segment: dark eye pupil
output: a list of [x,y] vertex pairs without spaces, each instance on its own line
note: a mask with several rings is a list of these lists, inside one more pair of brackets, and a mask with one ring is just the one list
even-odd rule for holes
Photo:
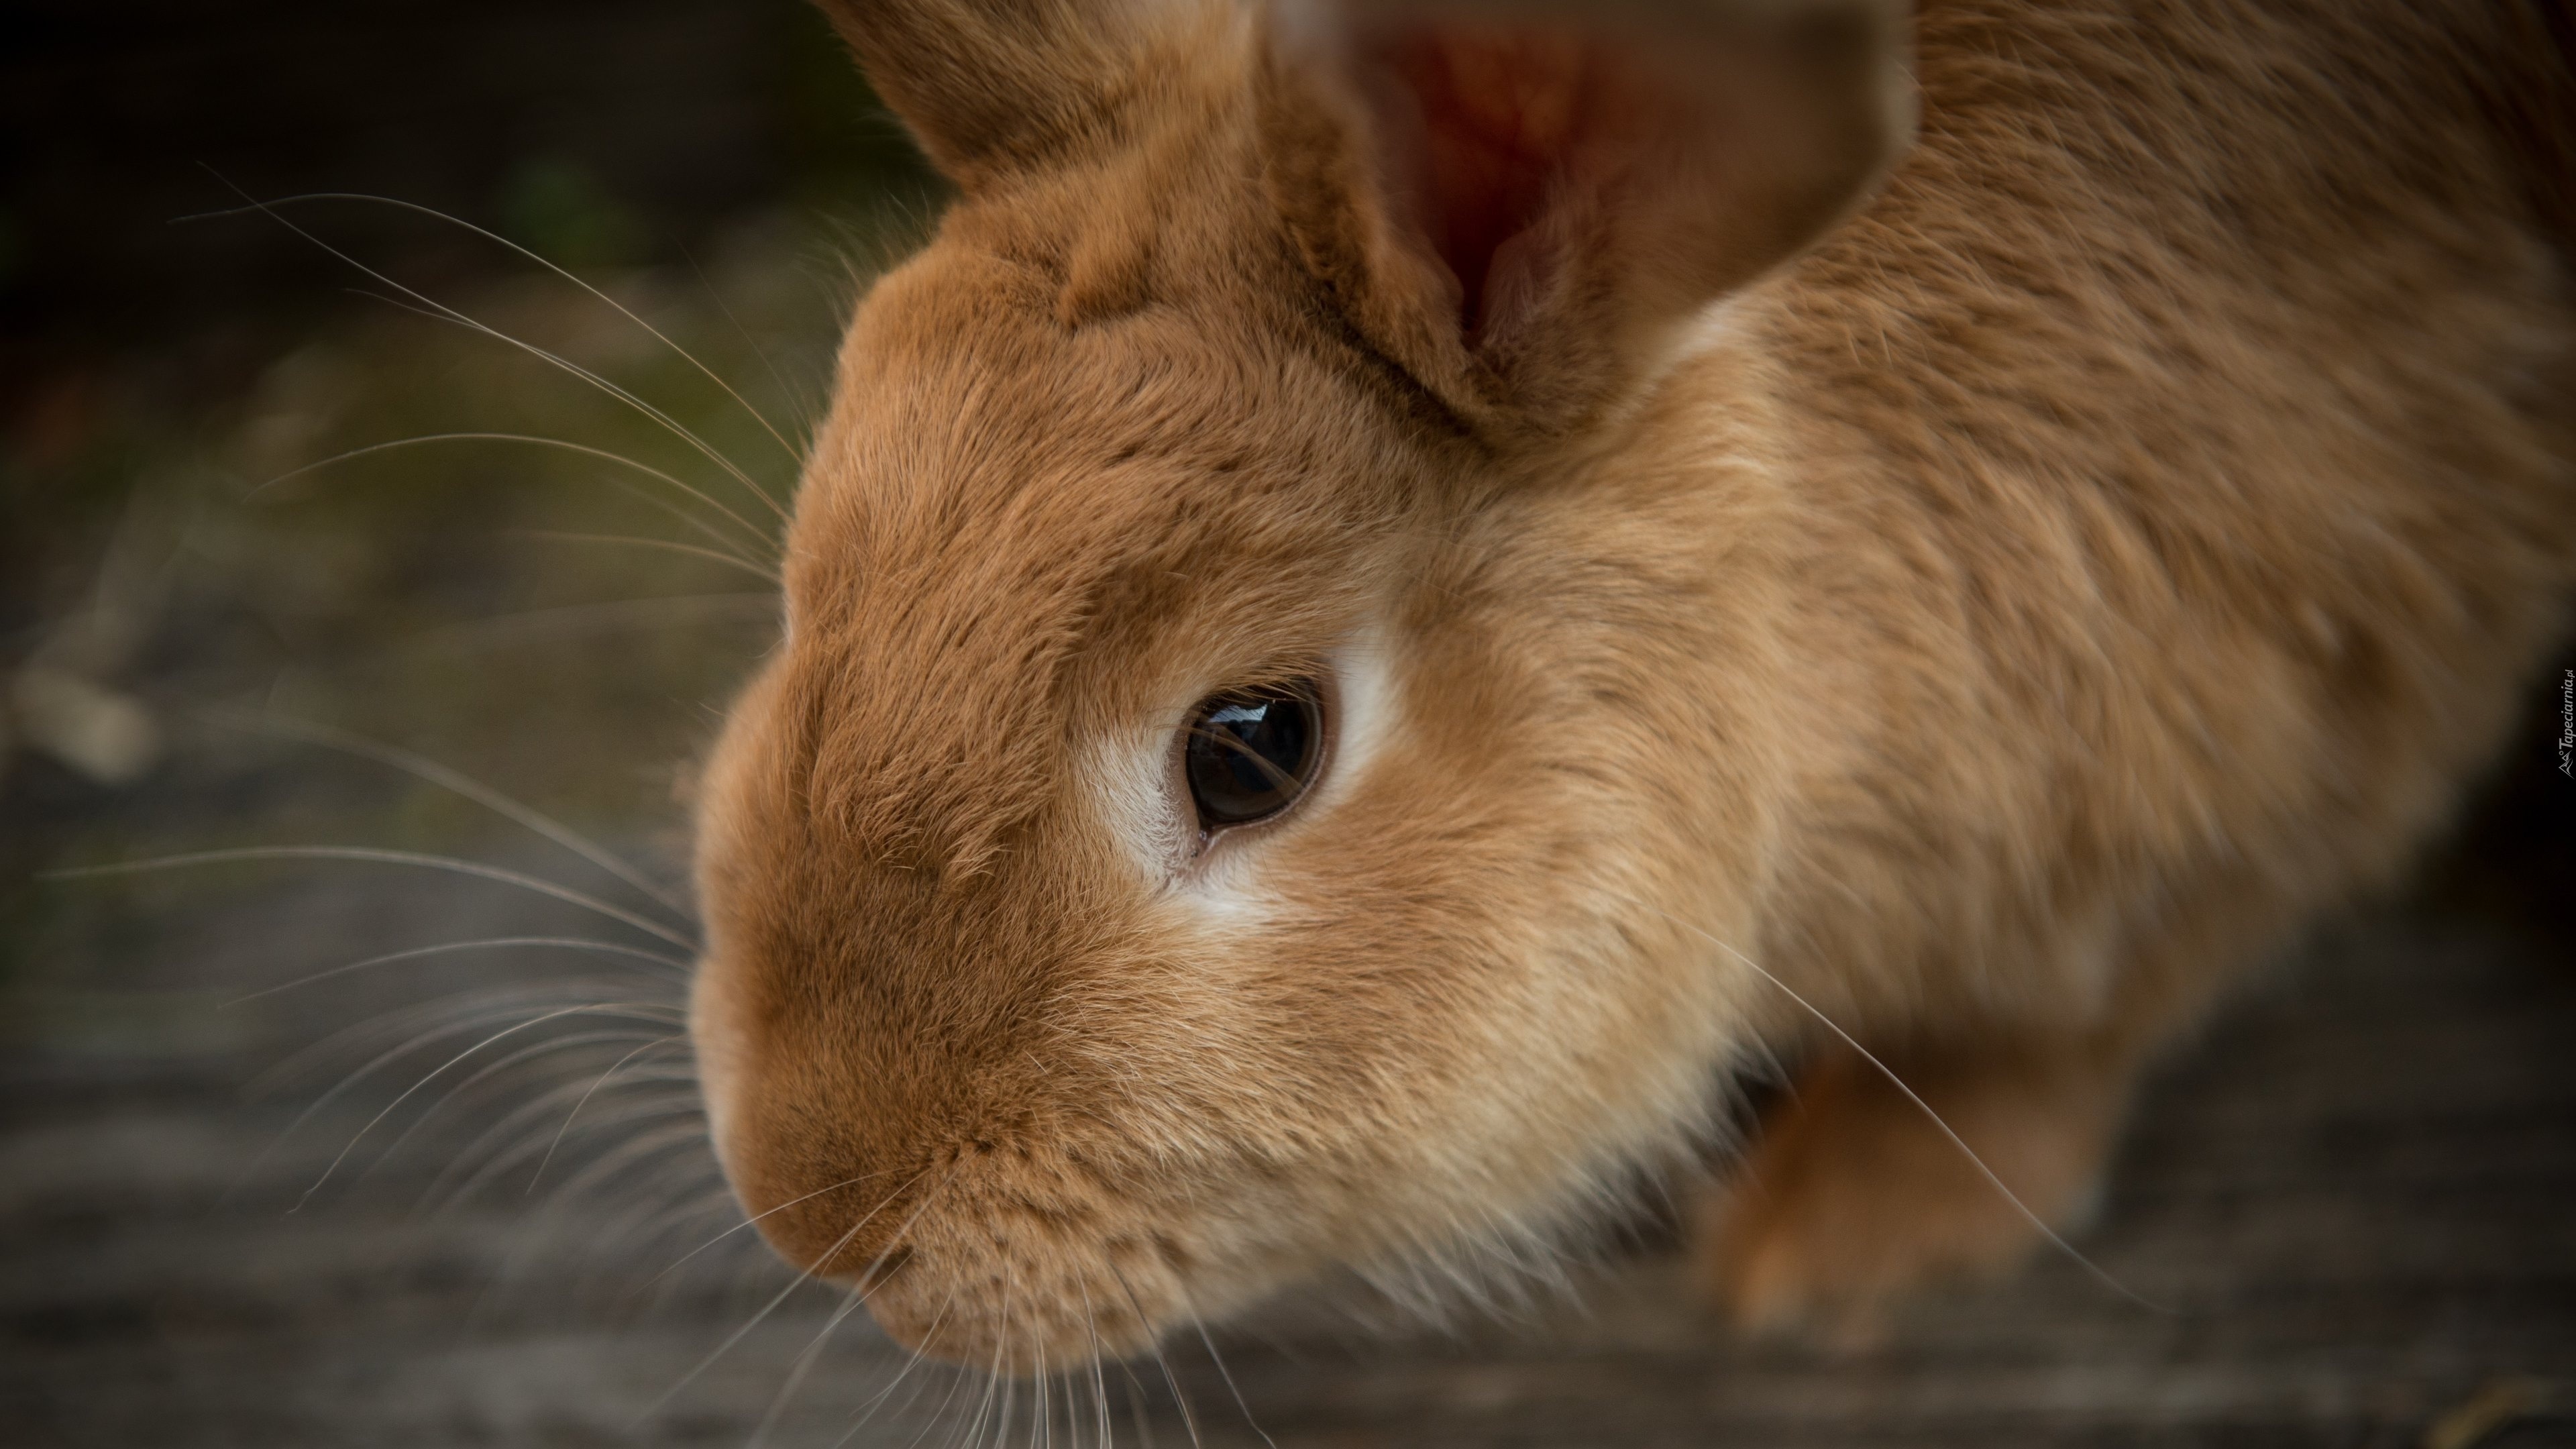
[[1187,730],[1184,769],[1202,827],[1209,828],[1258,820],[1287,808],[1309,783],[1321,739],[1321,713],[1314,693],[1301,685],[1287,688],[1220,695],[1201,703]]

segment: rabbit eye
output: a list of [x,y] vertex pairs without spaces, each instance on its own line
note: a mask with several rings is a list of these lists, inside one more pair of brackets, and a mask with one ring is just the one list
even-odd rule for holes
[[1285,810],[1311,783],[1324,735],[1319,692],[1306,682],[1283,687],[1221,694],[1199,704],[1185,732],[1183,769],[1203,831],[1260,820]]

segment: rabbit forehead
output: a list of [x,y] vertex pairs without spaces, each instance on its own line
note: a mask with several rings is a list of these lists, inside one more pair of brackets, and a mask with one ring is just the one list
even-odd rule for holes
[[1087,562],[1104,571],[1138,561],[1220,563],[1228,550],[1306,552],[1323,523],[1333,533],[1389,502],[1384,450],[1370,448],[1370,402],[1322,356],[1280,327],[1211,299],[1145,306],[1103,324],[1066,326],[1052,314],[1061,286],[1046,265],[945,242],[883,282],[860,311],[843,354],[836,400],[804,478],[790,560],[815,585],[864,585],[866,573],[892,578],[959,553],[981,558],[1034,535],[1045,544],[1006,552],[1031,564]]

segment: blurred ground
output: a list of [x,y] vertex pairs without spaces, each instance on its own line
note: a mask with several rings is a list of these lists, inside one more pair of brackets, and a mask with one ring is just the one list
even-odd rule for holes
[[[860,1319],[812,1352],[835,1302],[787,1285],[714,1192],[674,1050],[671,894],[685,854],[676,796],[729,688],[771,639],[766,547],[847,298],[917,227],[932,194],[802,10],[779,3],[270,4],[219,20],[201,8],[30,6],[1,62],[0,530],[0,1444],[29,1445],[930,1444],[1033,1437],[1030,1395],[895,1360]],[[2555,773],[2553,678],[2466,830],[2401,901],[2338,923],[2176,1063],[2149,1098],[2087,1252],[2173,1315],[2148,1314],[2053,1261],[1996,1290],[1927,1301],[1866,1352],[1731,1342],[1698,1319],[1652,1247],[1617,1255],[1582,1298],[1437,1332],[1364,1333],[1347,1293],[1281,1305],[1211,1344],[1101,1381],[1122,1441],[1245,1445],[2576,1445],[2576,790]],[[73,880],[38,873],[191,852],[324,845],[432,854],[550,881],[588,907],[411,862],[261,858]],[[167,218],[237,201],[198,161],[260,194],[363,189],[447,210],[572,267],[601,297],[490,240],[404,209],[341,201],[170,228]],[[440,784],[427,759],[534,806],[633,867],[606,868]],[[1051,1434],[1095,1439],[1089,1385],[1049,1393]],[[314,744],[311,726],[401,746],[423,760]],[[255,995],[370,958],[481,939],[518,944],[403,956]],[[634,403],[516,345],[554,352]]]

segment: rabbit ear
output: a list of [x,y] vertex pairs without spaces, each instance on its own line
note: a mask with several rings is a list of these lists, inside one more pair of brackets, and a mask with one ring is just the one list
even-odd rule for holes
[[1180,0],[816,0],[858,57],[871,82],[943,173],[970,190],[995,175],[1032,169],[1117,144],[1136,83],[1138,38]]
[[1905,0],[1273,0],[1265,42],[1261,127],[1271,191],[1313,268],[1362,332],[1472,423],[1559,432],[1574,428],[1635,387],[1698,309],[1796,253],[1857,204],[1908,142],[1914,95],[1903,61]]

